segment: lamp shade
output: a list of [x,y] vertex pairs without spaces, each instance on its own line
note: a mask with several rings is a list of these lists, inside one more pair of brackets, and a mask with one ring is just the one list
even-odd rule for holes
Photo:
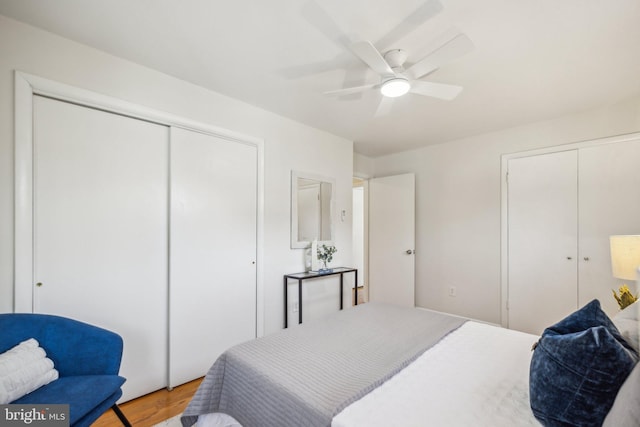
[[620,279],[629,280],[636,280],[637,269],[640,265],[640,235],[617,235],[615,236],[610,236],[610,245],[612,268],[613,276]]

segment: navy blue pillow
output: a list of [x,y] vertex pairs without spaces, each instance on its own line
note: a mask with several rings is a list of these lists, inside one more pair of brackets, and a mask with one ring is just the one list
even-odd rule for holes
[[544,331],[534,350],[530,368],[530,404],[536,418],[546,426],[600,426],[612,405],[618,391],[638,360],[638,353],[626,342],[607,315],[602,311],[598,300],[594,300],[585,306]]

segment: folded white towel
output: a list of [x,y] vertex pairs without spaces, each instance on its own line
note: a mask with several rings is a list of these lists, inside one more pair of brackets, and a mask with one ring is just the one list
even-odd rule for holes
[[38,341],[32,338],[22,342],[16,346],[4,353],[0,354],[0,377],[10,374],[18,370],[27,364],[33,361],[44,359],[46,355],[45,351],[40,347]]
[[53,363],[46,355],[45,351],[41,348],[36,340],[33,338],[23,342],[4,353],[0,354],[0,404],[7,404],[59,378],[58,372],[54,367]]

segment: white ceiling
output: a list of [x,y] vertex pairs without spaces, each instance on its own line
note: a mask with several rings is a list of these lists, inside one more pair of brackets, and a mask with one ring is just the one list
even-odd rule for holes
[[[216,0],[0,0],[0,13],[116,55],[354,141],[357,152],[374,157],[582,111],[640,95],[640,0],[440,0],[445,10],[425,22],[416,22],[423,0]],[[381,95],[373,90],[357,97],[335,98],[326,97],[323,92],[349,86],[378,82],[378,77],[347,49],[350,42],[369,39],[381,52],[397,47],[408,51],[408,64],[415,62],[459,32],[471,38],[476,50],[427,75],[423,80],[462,85],[465,90],[452,102],[411,94],[394,100],[389,115],[375,117]]]

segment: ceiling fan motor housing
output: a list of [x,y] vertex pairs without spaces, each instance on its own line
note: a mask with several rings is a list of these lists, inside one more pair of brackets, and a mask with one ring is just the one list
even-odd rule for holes
[[393,49],[384,54],[384,59],[395,74],[387,77],[383,77],[383,82],[380,90],[383,95],[387,97],[398,97],[407,93],[410,89],[411,85],[408,79],[401,74],[404,70],[403,65],[407,58],[407,52],[401,49]]
[[407,52],[402,49],[395,49],[387,51],[384,55],[384,59],[386,61],[395,73],[404,71],[403,65],[407,58]]

